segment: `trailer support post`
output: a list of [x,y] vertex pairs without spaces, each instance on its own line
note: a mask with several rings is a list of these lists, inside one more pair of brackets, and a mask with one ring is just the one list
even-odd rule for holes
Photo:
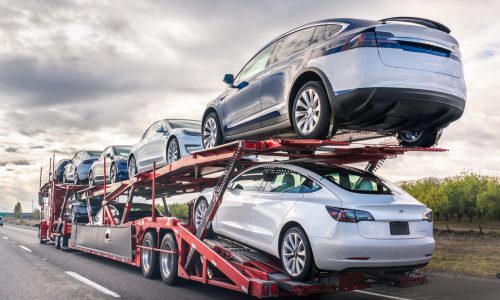
[[153,164],[153,171],[152,190],[152,222],[156,222],[155,207],[156,187],[156,161],[154,161]]

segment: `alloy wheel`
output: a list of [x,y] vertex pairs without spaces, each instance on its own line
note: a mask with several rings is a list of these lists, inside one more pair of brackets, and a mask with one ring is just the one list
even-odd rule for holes
[[204,125],[203,132],[203,139],[204,147],[207,148],[211,148],[215,146],[217,139],[217,125],[215,119],[211,117],[209,117],[206,121]]
[[195,212],[195,228],[198,229],[202,222],[208,207],[207,208],[207,204],[205,201],[201,201],[197,204]]
[[128,169],[129,177],[131,178],[135,176],[137,172],[136,162],[134,157],[132,157],[129,162],[128,165]]
[[168,163],[172,163],[176,161],[177,161],[178,157],[180,157],[179,152],[179,148],[177,140],[173,139],[174,140],[171,140],[168,146],[167,153],[167,157]]
[[93,173],[90,173],[89,178],[89,186],[93,186],[94,184],[94,178]]
[[[147,271],[151,268],[152,254],[152,250],[143,248],[142,251],[142,262],[143,268]],[[146,240],[143,245],[144,247],[148,247],[150,248],[152,247],[150,242],[148,241],[150,240]]]
[[[160,258],[161,270],[163,274],[164,277],[169,277],[171,272],[173,268],[173,255],[175,254],[171,253],[161,252],[160,254]],[[168,242],[167,242],[162,245],[162,250],[170,251],[174,251],[172,245]]]
[[308,88],[302,92],[299,98],[295,107],[295,112],[294,116],[298,128],[303,134],[307,134],[313,131],[318,123],[321,109],[320,99],[318,94],[313,88]]
[[282,246],[282,256],[283,264],[287,272],[293,276],[297,276],[302,273],[304,269],[306,261],[306,251],[305,247],[304,242],[297,232],[292,232],[285,236]]
[[116,181],[116,169],[115,165],[112,165],[110,173],[110,181],[111,183],[115,183]]

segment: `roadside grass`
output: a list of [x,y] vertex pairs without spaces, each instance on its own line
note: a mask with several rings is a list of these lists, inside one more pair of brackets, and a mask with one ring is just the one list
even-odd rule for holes
[[426,269],[433,271],[464,274],[478,277],[495,278],[496,274],[500,272],[500,234],[495,232],[483,234],[468,232],[454,232],[450,233],[439,230],[435,232],[436,248],[434,252],[433,258]]

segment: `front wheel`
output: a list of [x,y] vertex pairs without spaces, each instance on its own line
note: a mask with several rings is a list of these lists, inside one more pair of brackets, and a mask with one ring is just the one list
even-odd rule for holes
[[173,137],[169,142],[167,146],[167,163],[170,164],[180,159],[180,150],[179,143],[176,137]]
[[313,81],[305,83],[297,94],[294,101],[292,111],[292,122],[294,130],[301,138],[310,139],[323,139],[327,137],[330,123],[330,108],[328,99],[325,91],[321,83]]
[[111,166],[110,173],[110,183],[113,183],[118,182],[116,164],[113,163]]
[[401,146],[412,147],[431,147],[435,145],[439,139],[442,133],[442,129],[433,130],[419,131],[403,130],[398,132],[398,139]]
[[89,175],[88,183],[89,187],[92,187],[95,183],[94,177],[94,173],[92,172],[90,172]]
[[303,230],[299,227],[291,227],[285,234],[282,239],[280,247],[281,260],[283,268],[288,276],[299,281],[306,281],[311,279],[313,263],[312,251],[307,237]]
[[202,127],[202,133],[203,145],[205,149],[212,148],[216,146],[222,145],[224,143],[219,119],[216,112],[212,112],[204,119]]
[[161,244],[161,249],[168,252],[160,252],[160,272],[162,280],[165,284],[170,285],[174,285],[177,278],[178,268],[178,262],[177,245],[175,237],[172,233],[167,233],[163,238]]
[[194,208],[194,222],[196,230],[198,230],[204,219],[206,212],[208,208],[208,202],[205,198],[201,198],[196,204]]
[[132,179],[137,173],[137,169],[136,160],[134,156],[133,156],[129,159],[128,166],[128,170],[129,178]]

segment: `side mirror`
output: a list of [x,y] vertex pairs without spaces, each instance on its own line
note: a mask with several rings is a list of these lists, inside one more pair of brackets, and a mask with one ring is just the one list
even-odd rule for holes
[[167,131],[162,127],[159,128],[155,131],[158,133],[164,133]]
[[108,158],[113,159],[113,155],[111,153],[107,153],[106,156]]
[[234,81],[234,75],[232,74],[225,74],[223,80],[223,82],[229,85],[233,85]]

